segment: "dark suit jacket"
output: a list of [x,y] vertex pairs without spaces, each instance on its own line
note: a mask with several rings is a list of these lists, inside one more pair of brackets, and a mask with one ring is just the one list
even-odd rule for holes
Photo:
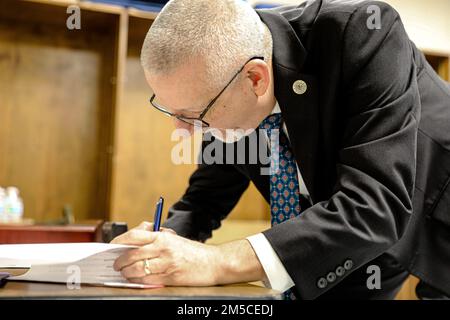
[[[276,97],[280,105],[295,156],[313,203],[298,217],[273,227],[264,233],[295,283],[298,295],[306,299],[316,298],[335,287],[347,288],[347,294],[357,294],[356,286],[365,287],[367,275],[363,266],[382,261],[379,257],[393,256],[402,266],[440,290],[450,292],[450,88],[435,73],[408,37],[397,12],[386,3],[369,1],[316,0],[296,6],[258,12],[273,34],[274,46],[273,66]],[[190,185],[182,199],[171,208],[165,225],[192,239],[206,240],[233,208],[251,180],[268,201],[269,197],[269,177],[260,175],[258,165],[200,165],[190,180]],[[368,6],[374,4],[381,8],[381,30],[368,30]],[[347,272],[321,289],[318,280],[346,263]],[[303,80],[309,85],[305,94],[297,94],[292,90],[295,80]],[[390,266],[381,263],[381,273],[389,271]],[[349,279],[358,268],[360,278]]]

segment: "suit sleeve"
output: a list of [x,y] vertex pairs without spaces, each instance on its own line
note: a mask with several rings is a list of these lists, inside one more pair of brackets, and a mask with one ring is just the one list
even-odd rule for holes
[[212,165],[201,164],[192,175],[189,181],[189,186],[181,200],[172,206],[169,210],[168,218],[164,224],[164,227],[171,228],[180,235],[187,238],[204,242],[212,236],[212,231],[220,227],[222,221],[234,207],[249,184],[249,179],[237,170],[232,165],[222,164],[210,164]]
[[[420,109],[415,66],[412,62],[412,51],[410,43],[397,12],[389,6],[380,2],[374,2],[381,10],[381,29],[368,30],[367,25],[367,4],[355,10],[347,22],[343,37],[342,66],[342,100],[340,104],[346,124],[336,166],[337,178],[331,198],[326,201],[317,203],[297,217],[266,230],[264,234],[280,258],[294,282],[302,299],[313,299],[337,285],[353,271],[388,250],[402,237],[412,212],[412,198],[415,178],[417,133],[418,127],[417,119]],[[334,280],[325,281],[330,272],[338,276]]]

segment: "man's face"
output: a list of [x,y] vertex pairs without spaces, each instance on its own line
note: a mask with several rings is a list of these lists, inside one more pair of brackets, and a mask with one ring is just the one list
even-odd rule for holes
[[[204,79],[205,70],[200,64],[188,63],[167,75],[153,75],[147,72],[145,74],[148,83],[155,93],[157,105],[164,106],[164,109],[173,114],[185,117],[194,118],[198,118],[212,100],[220,91],[214,92],[207,90],[207,85]],[[255,93],[253,80],[248,77],[246,73],[251,66],[246,66],[241,74],[239,74],[235,80],[220,96],[206,114],[203,119],[211,126],[205,130],[218,129],[224,137],[226,129],[233,129],[243,131],[256,128],[261,120],[261,116],[254,110],[258,108],[259,96]],[[173,117],[174,124],[176,128],[185,129],[192,133],[195,127]]]

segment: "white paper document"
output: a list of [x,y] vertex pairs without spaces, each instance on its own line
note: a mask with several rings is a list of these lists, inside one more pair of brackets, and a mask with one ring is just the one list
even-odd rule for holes
[[22,275],[8,277],[9,280],[66,283],[74,283],[98,285],[117,287],[140,288],[149,288],[162,287],[157,285],[145,285],[130,283],[118,272],[113,269],[114,261],[122,254],[127,251],[137,247],[123,245],[100,243],[59,243],[57,244],[34,244],[0,245],[0,271],[11,270],[24,270]]

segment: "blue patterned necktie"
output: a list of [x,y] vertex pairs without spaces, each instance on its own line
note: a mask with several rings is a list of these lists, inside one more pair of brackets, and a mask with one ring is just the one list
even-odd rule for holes
[[[278,130],[279,136],[279,145],[270,147],[272,152],[278,151],[278,159],[271,154],[270,197],[271,217],[271,222],[272,226],[283,222],[299,215],[301,211],[300,200],[299,184],[295,159],[290,146],[288,138],[281,128],[282,126],[282,119],[281,112],[277,114],[273,114],[268,117],[260,124],[259,128],[266,130],[270,142],[274,130]],[[292,291],[289,290],[283,293],[286,300],[292,300],[296,299]]]

